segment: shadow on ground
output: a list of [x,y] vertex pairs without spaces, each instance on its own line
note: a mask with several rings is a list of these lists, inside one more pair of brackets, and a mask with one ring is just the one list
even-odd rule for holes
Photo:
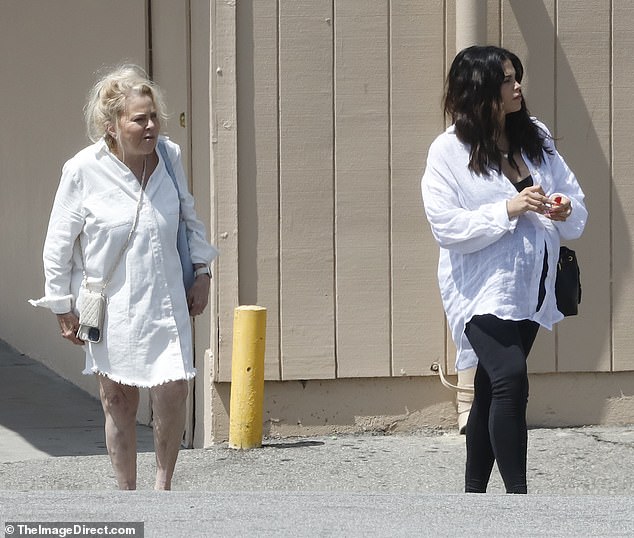
[[[103,431],[104,421],[100,401],[50,370],[40,363],[18,352],[0,339],[0,462],[17,461],[54,456],[107,455]],[[138,452],[152,452],[153,448],[151,427],[138,425]]]

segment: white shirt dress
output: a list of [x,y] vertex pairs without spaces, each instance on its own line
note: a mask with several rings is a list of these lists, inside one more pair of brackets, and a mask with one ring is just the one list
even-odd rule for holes
[[[100,373],[119,383],[141,387],[151,387],[175,380],[192,379],[194,375],[191,327],[176,240],[179,221],[179,198],[159,151],[159,163],[147,182],[137,227],[105,290],[107,308],[101,342],[85,344],[86,358],[84,374]],[[85,270],[88,286],[97,292],[112,269],[132,227],[141,190],[139,182],[129,169],[112,154],[103,139],[81,151],[65,163],[53,206],[44,247],[45,296],[31,304],[50,308],[55,313],[77,312],[76,301]],[[180,209],[187,224],[189,244],[193,263],[209,264],[218,253],[207,241],[204,226],[196,216],[193,197],[189,193],[178,146],[163,137],[181,192]]]
[[[513,219],[508,216],[506,202],[518,194],[512,183],[500,172],[491,171],[488,175],[477,175],[468,169],[469,146],[460,142],[452,125],[434,141],[430,147],[421,186],[425,210],[432,232],[440,247],[438,278],[443,304],[454,342],[457,348],[456,369],[462,370],[477,366],[477,357],[464,333],[465,326],[474,315],[492,314],[505,320],[532,320],[549,329],[564,317],[557,309],[554,291],[560,238],[571,240],[580,237],[585,227],[587,216],[583,193],[574,175],[556,149],[550,137],[544,142],[553,154],[543,151],[544,162],[537,166],[523,155],[535,185],[541,185],[546,195],[563,194],[571,200],[572,212],[565,222],[554,222],[535,212],[527,212]],[[546,294],[542,306],[537,310],[539,285],[543,267],[545,247],[548,253],[548,269],[545,281]],[[544,125],[534,119],[544,133],[549,133]]]

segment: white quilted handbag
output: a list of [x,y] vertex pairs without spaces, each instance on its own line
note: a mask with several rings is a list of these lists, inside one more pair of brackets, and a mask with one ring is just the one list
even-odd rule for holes
[[106,305],[106,300],[102,293],[92,291],[82,286],[78,300],[78,308],[80,312],[78,337],[82,340],[87,340],[97,344],[101,339],[101,335],[105,313]]

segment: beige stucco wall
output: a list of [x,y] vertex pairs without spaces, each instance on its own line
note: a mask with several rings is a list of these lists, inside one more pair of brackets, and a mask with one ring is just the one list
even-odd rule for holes
[[[253,302],[268,308],[265,414],[267,433],[286,435],[446,425],[455,420],[451,394],[432,375],[429,364],[438,360],[451,370],[453,360],[436,285],[437,249],[423,217],[418,185],[428,145],[446,124],[439,107],[445,73],[456,49],[455,3],[450,0],[305,0],[260,0],[249,2],[115,0],[111,2],[4,0],[0,8],[0,46],[11,53],[0,56],[4,127],[0,132],[0,209],[3,221],[0,337],[95,394],[94,378],[81,376],[82,353],[61,339],[53,316],[29,306],[25,299],[42,294],[41,248],[62,162],[86,144],[80,110],[96,69],[125,59],[149,65],[166,92],[173,118],[166,129],[184,148],[199,210],[220,250],[209,311],[196,325],[197,377],[190,435],[198,446],[227,438],[233,307]],[[564,321],[555,333],[542,332],[530,359],[531,379],[530,423],[534,425],[634,422],[634,389],[631,321],[634,310],[631,235],[634,220],[629,131],[634,115],[630,100],[634,79],[630,46],[634,39],[634,10],[629,1],[487,0],[486,39],[518,51],[527,66],[525,89],[531,110],[553,129],[561,149],[586,191],[591,218],[584,238],[572,244],[581,261],[584,291],[581,315]],[[148,57],[147,8],[151,5],[153,51]]]
[[60,337],[56,320],[48,311],[31,307],[26,299],[41,297],[43,291],[42,248],[51,206],[64,162],[88,143],[81,111],[97,70],[125,59],[145,65],[146,59],[145,0],[114,0],[110,2],[86,2],[82,0],[62,0],[58,2],[42,2],[34,0],[3,0],[0,4],[0,92],[2,98],[2,127],[0,131],[0,195],[2,275],[0,279],[0,337],[21,351],[39,360],[91,393],[96,394],[96,384],[93,376],[82,376],[83,352]]

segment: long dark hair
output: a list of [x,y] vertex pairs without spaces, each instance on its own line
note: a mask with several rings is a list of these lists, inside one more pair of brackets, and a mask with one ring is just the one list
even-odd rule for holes
[[509,161],[514,165],[514,161],[510,157],[522,150],[533,163],[540,164],[543,160],[543,151],[549,151],[545,144],[546,134],[531,119],[523,97],[520,111],[506,115],[506,122],[502,121],[504,114],[501,93],[501,87],[505,76],[502,64],[507,60],[511,61],[516,72],[516,81],[521,82],[524,71],[522,63],[516,55],[505,49],[494,46],[471,46],[459,52],[452,63],[447,79],[444,101],[444,112],[452,118],[459,139],[470,146],[469,169],[480,175],[487,174],[492,169],[501,170],[502,154],[497,145],[497,141],[504,130],[509,143]]

